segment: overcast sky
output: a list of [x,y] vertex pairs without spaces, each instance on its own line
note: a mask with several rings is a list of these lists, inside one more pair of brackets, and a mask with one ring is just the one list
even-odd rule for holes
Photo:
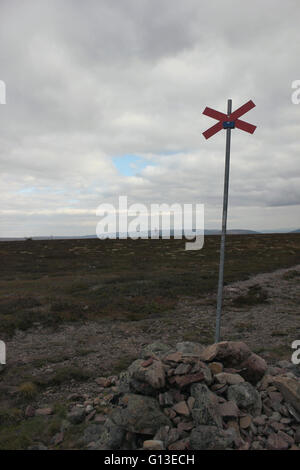
[[0,105],[0,236],[73,235],[94,234],[98,220],[95,214],[97,206],[104,202],[118,203],[118,195],[128,195],[128,203],[204,203],[206,228],[221,228],[225,141],[225,131],[220,132],[206,141],[201,133],[217,121],[201,115],[206,105],[225,112],[228,97],[233,100],[233,110],[252,98],[257,107],[241,118],[258,126],[253,136],[235,128],[232,135],[228,228],[267,229],[300,228],[300,106],[292,103],[292,82],[300,78],[300,4],[298,0],[252,0],[246,3],[239,0],[85,0],[0,0],[0,78],[6,85],[6,104]]

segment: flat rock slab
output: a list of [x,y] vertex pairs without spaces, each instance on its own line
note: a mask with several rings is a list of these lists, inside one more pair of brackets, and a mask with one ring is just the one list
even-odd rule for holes
[[283,376],[278,376],[273,379],[273,383],[278,389],[281,393],[285,399],[287,401],[300,413],[300,381],[298,380]]

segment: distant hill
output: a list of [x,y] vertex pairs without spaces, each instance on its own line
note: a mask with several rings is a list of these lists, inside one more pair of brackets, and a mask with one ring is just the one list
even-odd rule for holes
[[[226,234],[237,234],[235,235],[244,234],[259,234],[263,232],[260,232],[251,230],[233,229],[231,230],[227,230]],[[216,235],[221,234],[221,230],[205,230],[205,235]]]
[[[66,240],[71,239],[69,240],[84,239],[94,239],[98,238],[97,235],[87,235],[83,236],[44,236],[22,237],[0,237],[0,241],[16,241],[35,240],[33,241],[40,240]],[[230,230],[226,230],[228,234],[234,234],[238,235],[247,234],[258,234],[262,232],[260,232],[249,230],[234,229]],[[221,230],[208,229],[204,231],[205,235],[221,235]],[[170,232],[170,236],[172,237],[177,234],[177,235],[182,233],[179,231],[175,231],[171,229]],[[168,232],[164,231],[160,231],[158,236],[168,235]],[[117,239],[121,235],[117,232]],[[140,235],[145,234],[144,232],[140,232],[139,231]],[[189,233],[194,234],[194,231],[189,231]],[[148,235],[149,239],[151,236],[150,231]],[[202,232],[197,231],[198,234]],[[125,234],[120,234],[123,235],[123,239]]]
[[[44,236],[22,237],[0,237],[0,241],[14,241],[37,240],[71,240],[94,239],[98,239],[97,235],[86,235],[84,236]],[[283,229],[271,231],[257,231],[246,229],[229,229],[226,234],[233,235],[260,234],[283,233],[289,233],[291,234],[300,233],[300,229],[298,229],[291,231],[287,229],[285,230]],[[212,229],[205,229],[204,233],[207,237],[207,235],[220,235],[222,230]],[[172,237],[181,233],[172,229],[170,231],[170,236]],[[159,233],[160,237],[169,233],[161,230]],[[140,232],[139,235],[146,235],[148,232]],[[124,234],[117,233],[117,239],[121,234],[124,239]],[[190,231],[189,233],[194,234],[194,231]],[[147,236],[150,238],[150,231]],[[199,234],[202,232],[198,231],[196,232]]]

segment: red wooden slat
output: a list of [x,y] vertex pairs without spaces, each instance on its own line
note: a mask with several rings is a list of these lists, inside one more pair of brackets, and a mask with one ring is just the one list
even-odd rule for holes
[[203,112],[204,115],[211,117],[218,120],[228,120],[228,116],[225,114],[208,107],[207,106]]
[[253,134],[257,126],[255,126],[251,124],[241,120],[236,120],[235,123],[235,127],[239,128],[240,129],[249,133]]
[[220,121],[213,126],[204,132],[203,131],[203,136],[207,139],[212,136],[218,132],[223,128],[223,124],[222,121]]
[[239,108],[232,113],[231,114],[228,120],[235,120],[242,116],[244,114],[252,109],[255,105],[251,99],[250,101],[249,101]]

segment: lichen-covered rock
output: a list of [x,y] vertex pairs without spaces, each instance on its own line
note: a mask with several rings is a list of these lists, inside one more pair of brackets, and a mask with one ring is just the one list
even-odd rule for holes
[[111,414],[110,418],[113,423],[124,430],[140,434],[154,435],[161,426],[168,426],[172,427],[172,424],[168,417],[162,412],[156,399],[151,397],[135,394],[127,394],[122,399],[121,404],[122,408],[117,409]]
[[193,419],[196,425],[212,425],[222,427],[222,421],[221,417],[219,413],[218,403],[218,399],[215,394],[211,392],[205,384],[193,384],[191,388],[191,395],[195,398],[195,402],[193,407],[192,412]]
[[228,448],[232,448],[235,440],[237,437],[235,430],[232,428],[226,429],[228,430],[223,430],[215,426],[199,425],[192,430],[190,438],[190,446],[192,450],[224,450]]
[[146,346],[142,351],[141,357],[143,358],[154,357],[161,359],[167,354],[171,351],[171,347],[163,343],[157,341]]
[[176,344],[176,350],[180,352],[185,356],[200,357],[202,350],[203,352],[204,347],[199,343],[191,342],[187,341],[185,342],[181,342]]
[[248,410],[255,416],[260,415],[262,407],[262,403],[261,398],[258,392],[249,382],[244,382],[239,384],[229,386],[227,393],[227,399],[235,402],[240,409]]
[[164,388],[165,384],[165,370],[161,361],[159,360],[152,360],[154,361],[145,367],[145,362],[139,358],[138,360],[134,361],[128,369],[129,377],[129,383],[132,389],[138,392],[145,394],[150,394],[154,391]]
[[103,426],[103,430],[98,441],[95,444],[94,448],[98,450],[116,450],[121,448],[126,432],[124,428],[114,423],[112,419],[108,418]]
[[162,426],[157,432],[154,437],[154,438],[163,442],[165,448],[166,448],[171,444],[172,444],[180,439],[181,435],[181,433],[179,429],[175,428],[171,428],[168,426]]
[[87,444],[91,442],[97,442],[101,436],[105,429],[104,425],[103,425],[95,423],[88,425],[85,429],[82,438],[82,443]]

